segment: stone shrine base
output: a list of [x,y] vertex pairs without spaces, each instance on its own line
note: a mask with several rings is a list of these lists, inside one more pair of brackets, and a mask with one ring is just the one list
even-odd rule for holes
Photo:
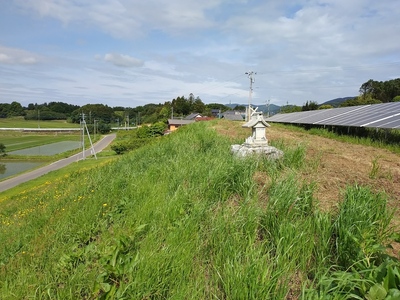
[[259,156],[265,156],[270,159],[278,159],[282,157],[284,153],[280,150],[272,146],[268,146],[268,144],[249,144],[245,143],[241,145],[235,144],[237,145],[231,145],[231,152],[235,155],[239,157],[245,157],[254,155]]

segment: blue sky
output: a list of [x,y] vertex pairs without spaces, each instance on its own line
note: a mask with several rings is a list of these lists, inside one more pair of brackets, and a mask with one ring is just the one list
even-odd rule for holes
[[19,102],[24,105],[54,101],[80,105],[91,103],[102,103],[111,106],[135,107],[149,103],[163,103],[179,96],[187,96],[192,93],[207,103],[247,103],[249,98],[249,79],[244,72],[255,71],[252,98],[252,104],[265,104],[268,100],[275,105],[293,104],[300,105],[311,100],[320,103],[334,98],[358,95],[359,86],[370,79],[387,80],[400,77],[400,6],[396,0],[290,0],[286,1],[276,0],[140,0],[0,0],[0,103]]

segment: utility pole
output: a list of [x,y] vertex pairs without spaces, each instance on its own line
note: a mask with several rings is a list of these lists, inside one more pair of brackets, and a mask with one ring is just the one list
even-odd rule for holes
[[271,116],[270,115],[270,99],[268,99],[267,102],[267,117]]
[[94,137],[96,140],[97,132],[97,121],[99,120],[94,119]]
[[85,131],[85,114],[82,112],[81,128],[82,132],[82,159],[85,159],[85,137],[84,139]]
[[81,123],[82,133],[82,150],[83,148],[82,155],[82,159],[85,159],[85,147],[84,140],[85,128],[86,130],[90,144],[91,144],[91,151],[92,153],[95,157],[97,160],[97,156],[95,151],[94,148],[90,135],[89,131],[86,124],[85,117],[85,115],[86,114],[82,113],[82,119]]
[[255,75],[258,73],[251,71],[244,73],[247,74],[250,81],[249,94],[248,104],[247,115],[247,121],[249,121],[251,117],[251,107],[252,95],[253,87],[252,87],[255,80],[253,77],[253,75]]
[[39,107],[37,112],[38,114],[38,127],[40,130],[40,122],[39,124],[40,120],[40,112]]

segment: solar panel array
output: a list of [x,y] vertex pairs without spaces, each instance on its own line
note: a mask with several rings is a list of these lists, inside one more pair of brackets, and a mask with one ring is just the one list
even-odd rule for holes
[[339,126],[362,127],[377,128],[400,129],[400,102],[389,102],[391,103],[386,103],[367,105],[347,107],[329,109],[298,112],[283,114],[277,114],[266,119],[267,122],[289,123],[296,124],[305,124],[324,125]]

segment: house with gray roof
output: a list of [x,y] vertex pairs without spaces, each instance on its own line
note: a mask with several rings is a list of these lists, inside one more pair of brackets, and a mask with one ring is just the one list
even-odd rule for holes
[[190,124],[195,122],[194,118],[193,120],[175,119],[168,119],[168,131],[172,132],[173,131],[174,131],[178,128],[185,125]]

